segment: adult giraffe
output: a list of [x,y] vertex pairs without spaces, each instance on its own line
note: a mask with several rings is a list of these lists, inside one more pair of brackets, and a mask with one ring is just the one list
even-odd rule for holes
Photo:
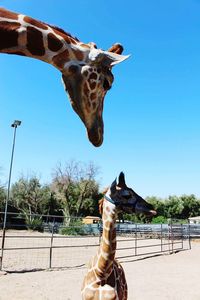
[[115,260],[116,248],[116,221],[118,213],[142,213],[151,216],[156,215],[156,212],[153,207],[126,185],[124,173],[121,172],[119,176],[119,181],[115,180],[107,191],[100,203],[100,213],[102,214],[103,228],[101,243],[97,254],[92,259],[89,265],[89,269],[85,276],[82,288],[82,300],[127,300],[128,294],[125,276],[122,266]]
[[9,11],[0,7],[0,53],[14,54],[26,56],[44,61],[54,66],[62,73],[62,77],[65,88],[69,95],[70,101],[74,110],[79,116],[86,127],[89,139],[94,146],[100,146],[103,141],[103,120],[102,118],[104,98],[107,91],[111,88],[114,78],[111,70],[114,65],[129,57],[121,55],[123,48],[120,44],[115,44],[107,51],[99,50],[94,43],[90,43],[86,44],[73,37],[68,33],[61,29],[31,18],[27,16]]

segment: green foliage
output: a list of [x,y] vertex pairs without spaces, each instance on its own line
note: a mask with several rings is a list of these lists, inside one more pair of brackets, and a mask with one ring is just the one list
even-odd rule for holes
[[[35,228],[40,228],[41,224],[41,220],[37,220],[31,219],[31,214],[63,215],[65,218],[65,224],[68,228],[63,230],[68,234],[81,234],[82,230],[81,226],[75,226],[75,230],[70,228],[71,219],[74,217],[82,217],[88,215],[98,215],[98,201],[102,196],[99,191],[99,185],[95,178],[98,172],[97,168],[93,163],[85,164],[74,161],[69,161],[63,168],[60,164],[54,171],[52,182],[48,185],[42,185],[36,175],[29,178],[22,177],[12,185],[10,197],[9,210],[16,210],[26,215],[26,225]],[[158,213],[152,220],[142,215],[130,215],[126,214],[118,217],[129,221],[138,223],[145,222],[161,223],[165,222],[169,219],[175,219],[186,220],[187,218],[200,215],[200,200],[193,195],[184,195],[180,196],[170,196],[166,199],[161,199],[157,197],[147,197],[146,201],[150,203]],[[4,209],[6,194],[6,190],[0,185],[0,210]]]
[[188,196],[186,195],[184,195],[180,197],[183,204],[183,207],[182,214],[181,214],[183,219],[188,219],[186,218],[198,216],[200,215],[200,201],[196,199],[196,198],[193,194]]
[[158,216],[163,216],[166,220],[171,218],[172,219],[177,219],[181,221],[182,222],[190,217],[200,215],[200,200],[198,199],[193,195],[183,195],[179,197],[175,196],[169,196],[168,199],[163,200],[155,197],[147,197],[146,200],[153,205],[158,214],[157,215],[157,216],[153,218],[152,223],[156,219],[157,221]]
[[27,210],[20,210],[22,211],[18,214],[17,219],[20,219],[24,221],[27,228],[27,229],[32,230],[44,231],[43,230],[43,221],[41,216],[34,215],[30,215],[30,214],[25,211]]
[[168,223],[168,219],[163,216],[156,216],[158,217],[154,217],[152,220],[152,223],[155,224],[164,224]]
[[84,233],[84,225],[80,219],[76,220],[74,220],[72,219],[69,224],[68,226],[61,228],[59,232],[61,233],[59,234],[68,235],[84,235],[85,231]]
[[[3,186],[0,186],[0,211],[4,211],[5,207],[6,193],[6,192]],[[0,222],[3,222],[3,216],[4,215],[0,214]]]
[[42,227],[43,221],[42,223],[42,218],[40,217],[27,216],[27,218],[25,218],[25,222],[26,222],[27,229],[42,231],[43,229],[43,225]]
[[167,217],[170,218],[180,218],[184,207],[183,204],[183,202],[179,197],[175,196],[169,196],[169,198],[170,199],[166,200],[165,204],[167,211]]
[[2,186],[0,186],[0,211],[4,211],[5,202],[6,198],[6,191],[4,187]]
[[11,197],[12,205],[21,212],[26,213],[26,215],[31,214],[38,214],[42,213],[44,214],[48,212],[49,210],[49,204],[52,199],[52,197],[50,189],[48,186],[41,186],[39,179],[35,176],[31,176],[33,177],[27,179],[23,177],[20,178],[16,183],[12,185],[11,192]]
[[150,197],[146,197],[146,199],[145,199],[148,203],[152,204],[152,205],[157,212],[158,216],[159,215],[165,216],[166,214],[166,210],[165,201],[161,199],[154,196]]
[[141,214],[138,215],[134,214],[126,214],[128,213],[122,215],[122,219],[119,215],[119,219],[129,221],[133,223],[148,223],[151,221],[148,218]]

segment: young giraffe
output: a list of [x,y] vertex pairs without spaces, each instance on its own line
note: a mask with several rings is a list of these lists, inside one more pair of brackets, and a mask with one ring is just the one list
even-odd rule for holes
[[16,13],[0,8],[0,53],[23,55],[41,60],[53,65],[62,73],[62,77],[65,88],[69,95],[70,101],[74,110],[79,116],[86,127],[89,139],[94,146],[100,146],[103,141],[103,120],[102,118],[104,98],[107,91],[111,88],[114,78],[111,70],[114,65],[129,57],[121,55],[123,48],[120,44],[115,44],[107,51],[99,50],[94,43],[85,44],[59,28],[36,20],[24,15]]
[[82,290],[82,300],[127,300],[128,295],[127,290],[127,286],[124,272],[122,266],[115,260],[116,246],[116,230],[115,226],[117,214],[122,212],[131,213],[142,213],[149,216],[157,214],[153,209],[153,207],[131,189],[126,186],[124,174],[121,172],[119,176],[119,183],[115,180],[107,191],[100,203],[100,211],[102,215],[103,227],[103,232],[100,246],[98,252],[90,262],[89,269],[84,279]]

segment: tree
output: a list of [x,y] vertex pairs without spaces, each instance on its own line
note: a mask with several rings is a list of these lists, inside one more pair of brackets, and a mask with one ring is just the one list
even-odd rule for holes
[[148,203],[152,204],[152,205],[157,212],[157,215],[160,216],[166,216],[166,208],[165,201],[161,199],[154,196],[150,196],[152,197],[146,197],[146,199],[145,199]]
[[[0,212],[3,211],[4,211],[6,196],[6,190],[1,181],[0,182]],[[1,166],[0,168],[0,172],[2,170]]]
[[98,197],[99,184],[94,180],[98,172],[98,168],[92,163],[86,165],[82,163],[72,160],[66,164],[63,168],[60,163],[55,169],[53,173],[53,178],[51,186],[52,191],[55,193],[55,197],[60,201],[62,207],[62,211],[69,223],[70,221],[70,217],[77,217],[83,215],[86,211],[94,212],[98,204],[96,200]]
[[188,219],[190,217],[194,217],[200,215],[200,202],[193,194],[188,196],[186,195],[184,195],[180,197],[183,203],[184,208],[183,208],[181,216],[182,219]]
[[[0,212],[4,212],[5,206],[6,195],[6,191],[4,187],[2,186],[0,186]],[[0,215],[0,222],[4,221],[3,220],[3,216],[5,215],[1,214]]]
[[5,202],[6,196],[6,192],[4,187],[2,186],[0,186],[0,211],[4,211]]
[[26,224],[30,225],[37,224],[41,225],[42,219],[41,217],[32,216],[35,214],[41,214],[48,213],[49,206],[48,204],[51,198],[51,193],[50,189],[47,185],[41,186],[39,179],[35,176],[26,179],[22,176],[16,183],[12,185],[11,190],[11,200],[12,204],[18,211],[22,213],[25,218]]
[[178,219],[181,218],[181,215],[184,208],[184,205],[183,200],[176,196],[169,196],[168,200],[166,200],[165,204],[167,212],[167,217],[170,218]]

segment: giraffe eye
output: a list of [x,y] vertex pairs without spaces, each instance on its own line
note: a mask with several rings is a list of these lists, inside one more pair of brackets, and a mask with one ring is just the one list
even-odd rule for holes
[[111,87],[108,80],[106,78],[105,80],[104,78],[103,87],[105,90],[109,90]]

